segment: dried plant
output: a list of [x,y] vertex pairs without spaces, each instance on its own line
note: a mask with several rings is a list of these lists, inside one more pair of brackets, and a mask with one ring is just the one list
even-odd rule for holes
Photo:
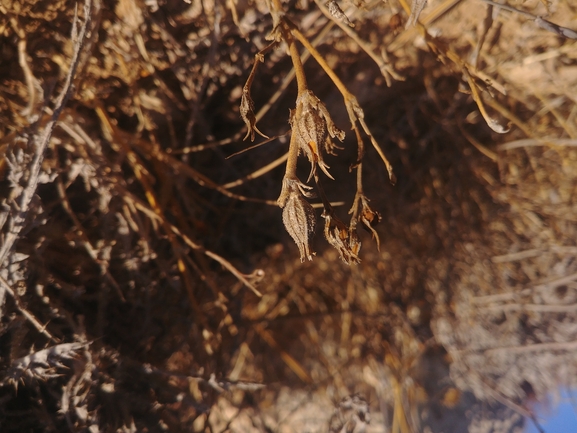
[[43,381],[60,376],[59,370],[67,367],[63,362],[73,359],[84,345],[80,343],[62,343],[30,354],[24,357],[14,360],[11,366],[0,384],[10,384],[17,388],[19,383],[25,379],[38,379]]
[[[7,225],[5,232],[2,236],[0,248],[0,263],[4,263],[25,224],[26,217],[42,173],[42,161],[58,119],[71,94],[71,89],[80,58],[81,51],[84,46],[86,34],[91,21],[91,10],[92,4],[91,0],[85,0],[84,5],[84,18],[81,24],[76,9],[72,26],[71,37],[74,49],[71,61],[63,88],[55,99],[51,114],[42,131],[28,136],[26,154],[17,147],[14,150],[25,158],[29,158],[33,155],[31,161],[14,161],[11,172],[13,191],[14,196],[10,200],[10,212],[0,218],[3,223],[1,228]],[[39,125],[40,119],[36,118],[36,120],[31,126],[36,129]],[[19,173],[24,166],[27,173]],[[17,178],[13,177],[18,173]]]
[[309,191],[310,187],[302,183],[296,178],[285,178],[283,181],[283,189],[277,203],[283,210],[283,222],[287,230],[299,248],[302,262],[306,259],[311,260],[314,254],[311,250],[310,243],[316,227],[316,219],[312,205],[304,198],[312,196]]
[[[264,136],[256,127],[256,118],[250,92],[256,71],[257,64],[264,61],[264,53],[277,44],[284,42],[287,46],[296,76],[298,90],[294,109],[290,111],[289,122],[291,126],[291,136],[284,177],[280,196],[276,203],[283,209],[283,221],[287,230],[299,248],[301,260],[313,260],[310,244],[314,229],[316,219],[311,205],[304,198],[313,196],[309,193],[311,188],[299,180],[296,173],[298,156],[303,153],[311,166],[307,184],[313,177],[324,208],[325,228],[324,233],[328,242],[339,251],[342,260],[348,264],[361,262],[358,255],[361,245],[356,231],[358,220],[368,228],[379,245],[378,235],[372,226],[381,218],[369,208],[362,188],[362,160],[364,156],[364,144],[357,125],[359,123],[386,165],[390,179],[394,183],[392,167],[369,130],[364,120],[364,113],[356,99],[348,90],[323,58],[296,26],[286,15],[280,0],[274,0],[268,4],[274,25],[273,30],[266,38],[274,42],[257,54],[251,71],[243,90],[241,98],[240,113],[247,127],[245,139],[249,137],[253,140],[255,131]],[[346,134],[335,125],[324,103],[309,89],[301,58],[295,40],[300,41],[306,49],[317,61],[342,94],[358,144],[358,158],[354,166],[357,172],[357,191],[351,213],[352,217],[348,228],[335,215],[334,210],[324,192],[317,168],[321,170],[329,179],[334,180],[325,161],[325,155],[336,155],[335,150],[339,148],[331,139],[335,138],[342,142]],[[354,27],[334,0],[328,4],[330,14],[350,27]]]
[[352,28],[356,27],[355,26],[349,19],[343,11],[336,0],[330,0],[327,4],[328,9],[330,14],[338,20],[343,22],[347,25]]
[[360,259],[358,256],[361,244],[358,238],[356,231],[352,230],[352,231],[340,220],[333,214],[325,212],[321,215],[325,220],[324,235],[328,242],[338,251],[341,258],[345,263],[359,263]]
[[[567,376],[575,380],[576,296],[574,175],[576,128],[573,31],[568,26],[575,7],[568,1],[526,2],[521,10],[502,2],[449,0],[437,2],[373,0],[296,2],[226,2],[133,0],[54,1],[11,0],[0,4],[0,339],[0,426],[3,431],[285,431],[361,431],[369,421],[368,405],[352,396],[335,407],[331,398],[356,390],[371,396],[372,422],[398,432],[451,430],[434,426],[462,409],[464,426],[479,427],[491,415],[484,400],[471,407],[472,393],[508,409],[505,422],[498,416],[483,425],[509,431],[532,414],[526,399],[545,395]],[[299,264],[282,254],[280,224],[266,225],[281,209],[284,224],[306,264]],[[380,143],[385,143],[403,182],[391,189],[371,159],[377,153],[395,180]],[[243,152],[242,140],[281,141],[233,163],[224,156]],[[315,255],[315,229],[331,245],[325,253]],[[361,250],[361,242],[372,236],[384,252]],[[442,417],[421,418],[423,405]],[[276,167],[283,171],[271,180],[260,178]],[[297,403],[307,413],[295,424]],[[342,185],[348,165],[353,185]],[[436,348],[434,364],[423,348]],[[495,145],[508,130],[512,141]],[[296,93],[285,98],[296,77]],[[304,69],[312,57],[320,66]],[[434,369],[434,378],[417,376]]]
[[304,153],[312,167],[307,182],[316,174],[317,164],[330,179],[335,180],[328,171],[328,167],[323,159],[323,148],[326,153],[332,155],[336,155],[334,151],[336,147],[331,139],[337,137],[340,141],[344,140],[345,133],[335,126],[325,105],[316,97],[312,91],[307,90],[299,94],[296,103],[296,109],[291,111],[289,121],[292,127],[292,133],[296,135],[295,142],[299,149],[299,153]]

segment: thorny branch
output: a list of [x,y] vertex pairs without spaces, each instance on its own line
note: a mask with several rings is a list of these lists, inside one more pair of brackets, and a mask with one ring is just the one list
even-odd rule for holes
[[72,27],[71,36],[73,43],[73,53],[69,69],[62,89],[55,101],[53,112],[42,133],[38,135],[34,134],[28,140],[27,147],[34,156],[28,168],[28,178],[25,182],[26,184],[19,197],[14,198],[11,202],[10,216],[7,221],[8,226],[0,250],[0,263],[5,263],[5,259],[12,249],[21,231],[24,227],[27,214],[38,184],[43,158],[57,121],[71,94],[73,81],[79,63],[81,50],[82,50],[91,18],[91,8],[92,0],[85,0],[83,9],[84,13],[84,19],[79,29],[79,18],[76,9]]
[[[36,318],[21,305],[19,300],[16,294],[12,289],[7,281],[0,275],[0,288],[4,291],[8,293],[13,299],[17,307],[20,312],[36,329],[39,332],[49,339],[53,341],[57,341]],[[0,307],[2,302],[0,299]]]

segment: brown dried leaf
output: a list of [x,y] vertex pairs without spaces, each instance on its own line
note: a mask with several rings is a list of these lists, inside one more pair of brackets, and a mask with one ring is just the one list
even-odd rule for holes
[[362,223],[364,228],[371,233],[377,244],[377,247],[380,251],[380,240],[378,234],[374,228],[374,226],[380,222],[382,218],[379,212],[374,211],[370,208],[366,202],[364,202],[362,210],[359,217]]
[[240,111],[240,115],[247,127],[247,133],[243,140],[246,140],[250,135],[251,141],[254,141],[255,135],[255,131],[264,138],[268,139],[269,137],[260,131],[256,126],[256,118],[254,112],[254,103],[247,88],[246,87],[243,91],[241,98]]

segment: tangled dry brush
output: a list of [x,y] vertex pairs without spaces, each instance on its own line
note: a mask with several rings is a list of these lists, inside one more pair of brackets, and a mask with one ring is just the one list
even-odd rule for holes
[[53,1],[3,0],[0,6],[0,422],[0,431],[354,431],[392,429],[393,433],[456,428],[460,431],[511,431],[533,416],[533,403],[560,384],[575,385],[577,343],[577,210],[577,126],[577,10],[571,0],[494,2],[487,0],[388,1],[174,0],[65,0]]

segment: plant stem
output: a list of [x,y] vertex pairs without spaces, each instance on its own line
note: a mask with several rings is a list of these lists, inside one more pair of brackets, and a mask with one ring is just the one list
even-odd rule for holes
[[288,45],[289,51],[295,72],[297,83],[297,91],[299,96],[308,89],[308,87],[304,70],[300,55],[297,48],[293,37],[287,26],[283,22],[282,29],[283,37]]
[[[291,30],[284,17],[282,7],[280,0],[272,0],[272,6],[275,11],[271,11],[274,19],[278,24],[282,37],[288,45],[289,53],[295,72],[297,83],[297,91],[299,96],[308,90],[307,82],[301,58],[291,32]],[[284,179],[296,179],[297,162],[299,153],[299,147],[294,134],[291,134],[287,163],[286,164]],[[284,185],[279,198],[279,202],[284,202]],[[297,116],[301,113],[294,113]]]
[[325,72],[331,79],[337,87],[343,96],[346,103],[353,99],[354,97],[348,90],[336,74],[326,62],[325,60],[316,49],[307,39],[296,27],[294,24],[290,23],[290,33],[297,39],[302,43],[306,50],[308,50]]

